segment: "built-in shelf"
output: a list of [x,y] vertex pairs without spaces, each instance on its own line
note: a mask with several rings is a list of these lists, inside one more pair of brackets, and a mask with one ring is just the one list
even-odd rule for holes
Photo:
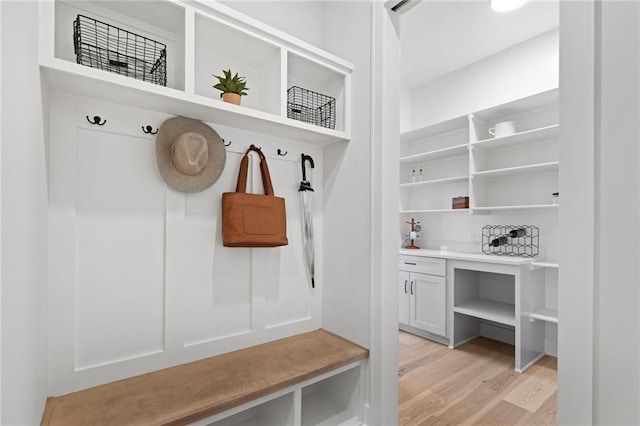
[[548,322],[558,324],[558,313],[557,309],[543,308],[536,311],[529,316],[533,320],[540,320]]
[[223,102],[217,99],[196,95],[189,95],[179,90],[159,86],[111,73],[60,60],[53,59],[51,64],[41,67],[51,89],[83,96],[98,97],[103,100],[121,103],[124,99],[127,105],[172,114],[177,112],[181,115],[200,120],[301,141],[323,144],[349,139],[348,135],[344,132],[313,125],[257,110]]
[[[140,6],[123,6],[122,2],[84,2],[56,1],[43,3],[40,23],[40,69],[51,91],[59,91],[174,115],[180,115],[216,124],[248,130],[268,135],[306,142],[325,144],[350,139],[351,79],[353,64],[300,41],[254,20],[247,20],[245,15],[216,2],[206,5],[156,1],[151,3],[154,14]],[[70,32],[75,17],[79,12],[97,16],[112,25],[136,30],[148,37],[167,41],[167,87],[76,63],[73,38]],[[319,126],[288,118],[286,105],[287,89],[293,84],[336,98],[335,129]],[[241,106],[221,102],[218,91],[212,88],[215,83],[213,74],[226,67],[244,70],[252,89]],[[232,39],[238,43],[232,48],[215,40]]]
[[488,206],[474,207],[471,209],[475,212],[505,211],[528,210],[552,210],[556,209],[560,206],[556,204],[540,204],[538,205],[521,205],[499,206]]
[[471,148],[501,148],[507,146],[513,146],[523,144],[528,144],[537,141],[547,140],[558,137],[559,125],[552,125],[529,130],[502,137],[490,138],[471,143]]
[[477,299],[470,302],[464,303],[460,305],[454,306],[454,312],[471,316],[478,318],[492,321],[508,325],[515,326],[515,305],[484,299]]
[[450,183],[463,182],[468,180],[468,176],[459,176],[455,177],[445,178],[414,182],[404,183],[400,184],[400,187],[407,188],[423,186],[429,185],[440,184]]
[[445,158],[453,157],[466,154],[468,150],[468,143],[458,145],[418,154],[401,157],[400,160],[401,163],[415,163],[423,161],[430,161],[438,159]]
[[559,269],[559,263],[547,262],[533,262],[530,264],[531,268],[544,268]]
[[558,170],[559,166],[559,162],[555,161],[551,162],[520,166],[505,168],[489,170],[472,173],[472,178],[494,177],[505,176],[509,176],[527,173],[536,173],[548,171]]
[[467,116],[461,116],[452,119],[430,124],[408,131],[400,133],[401,141],[408,142],[416,141],[429,138],[438,135],[465,130],[468,128],[468,120]]
[[460,213],[465,212],[469,214],[470,209],[427,209],[421,210],[417,209],[419,210],[402,210],[401,209],[400,214],[418,214],[441,213]]
[[476,118],[489,123],[494,123],[500,121],[508,120],[528,114],[532,112],[557,107],[559,98],[559,92],[558,88],[552,89],[506,103],[501,104],[478,111],[474,113]]

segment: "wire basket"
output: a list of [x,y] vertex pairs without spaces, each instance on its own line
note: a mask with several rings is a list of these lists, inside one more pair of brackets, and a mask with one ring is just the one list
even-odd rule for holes
[[335,98],[292,85],[287,91],[287,117],[293,119],[332,129],[335,129],[336,112],[335,107],[336,103]]
[[539,255],[539,228],[535,226],[525,225],[487,225],[482,228],[482,250],[484,254],[527,257],[533,257]]
[[94,68],[111,72],[160,85],[166,87],[166,45],[131,32],[79,14],[73,24],[74,30],[74,47],[77,63]]

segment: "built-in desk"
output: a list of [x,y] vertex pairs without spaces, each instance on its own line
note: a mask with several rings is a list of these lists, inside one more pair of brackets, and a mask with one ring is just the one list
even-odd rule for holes
[[454,348],[481,335],[515,345],[515,371],[522,372],[545,354],[545,321],[536,321],[533,314],[544,305],[544,282],[539,270],[530,266],[535,259],[436,250],[416,250],[400,249],[401,263],[421,258],[446,259],[447,311],[447,335],[450,348]]

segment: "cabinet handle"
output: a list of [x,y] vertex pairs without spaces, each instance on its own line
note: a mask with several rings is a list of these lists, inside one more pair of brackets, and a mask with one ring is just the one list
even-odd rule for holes
[[407,265],[412,265],[414,266],[418,264],[414,262],[406,262],[405,260],[404,264]]
[[405,280],[404,285],[404,291],[406,295],[408,292],[407,288],[408,280]]
[[411,282],[410,289],[412,296],[414,293],[414,282],[413,280]]

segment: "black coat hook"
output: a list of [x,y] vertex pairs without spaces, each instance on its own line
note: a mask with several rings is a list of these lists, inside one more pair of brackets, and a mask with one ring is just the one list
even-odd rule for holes
[[224,138],[222,138],[223,145],[226,147],[230,146],[232,142],[230,141],[227,143],[226,143]]
[[280,156],[286,156],[288,153],[288,151],[284,152],[279,148],[277,150],[277,154]]
[[145,126],[147,127],[143,126],[142,125],[142,129],[145,134],[152,134],[154,135],[158,133],[158,129],[157,128],[154,132],[153,129],[153,127],[149,125]]
[[101,122],[101,120],[102,120],[100,116],[94,116],[92,122],[88,115],[86,117],[87,121],[91,124],[102,126],[106,123],[106,118],[105,120]]
[[306,176],[306,170],[305,163],[309,161],[311,168],[315,168],[315,165],[312,157],[303,153],[301,154],[301,158],[302,178],[303,182],[308,182]]

